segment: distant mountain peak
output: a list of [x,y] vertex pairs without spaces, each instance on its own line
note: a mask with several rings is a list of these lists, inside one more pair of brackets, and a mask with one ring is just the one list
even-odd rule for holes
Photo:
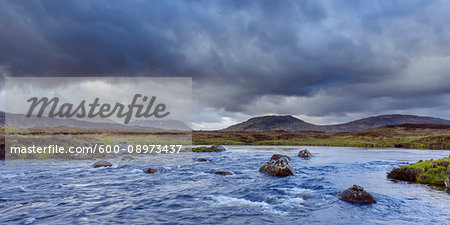
[[266,120],[270,120],[287,121],[300,121],[304,122],[304,121],[295,117],[291,115],[269,115],[265,116],[255,117],[249,119],[248,121]]

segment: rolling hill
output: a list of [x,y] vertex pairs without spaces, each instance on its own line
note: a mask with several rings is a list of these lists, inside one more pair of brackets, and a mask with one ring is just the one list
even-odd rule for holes
[[21,114],[6,113],[0,111],[0,126],[13,127],[19,128],[24,127],[38,127],[42,128],[59,127],[89,128],[94,129],[119,130],[132,130],[155,131],[167,131],[159,128],[140,126],[132,125],[126,125],[117,123],[110,121],[104,120],[104,122],[95,122],[73,119],[63,119],[57,118],[39,117],[33,116],[28,118]]
[[230,126],[223,131],[270,131],[279,130],[291,132],[313,131],[328,132],[355,132],[388,125],[411,124],[450,124],[450,120],[424,116],[408,115],[392,114],[390,115],[383,115],[365,118],[341,124],[327,125],[315,125],[304,121],[289,115],[283,116],[273,116],[275,115],[252,118],[244,122]]

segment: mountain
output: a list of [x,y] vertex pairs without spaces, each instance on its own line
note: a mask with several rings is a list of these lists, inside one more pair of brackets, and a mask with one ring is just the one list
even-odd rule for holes
[[275,115],[252,118],[244,122],[230,126],[223,130],[228,131],[264,131],[281,130],[291,132],[313,131],[330,132],[355,132],[388,125],[411,124],[450,124],[450,120],[447,120],[438,118],[421,116],[392,114],[393,115],[383,115],[365,118],[341,124],[329,125],[315,125],[304,121],[289,115],[283,116],[273,116]]
[[422,116],[410,115],[405,115],[394,114],[390,115],[383,115],[371,117],[353,121],[347,123],[334,125],[324,126],[331,132],[352,132],[365,130],[378,127],[389,125],[412,124],[450,124],[450,120],[447,120],[438,118]]
[[151,127],[159,129],[170,130],[187,131],[191,131],[192,129],[184,123],[180,121],[176,120],[135,120],[130,123],[130,125],[142,127]]
[[150,127],[134,126],[130,126],[109,121],[103,120],[105,122],[94,122],[82,120],[72,119],[63,119],[57,118],[39,117],[33,116],[28,118],[24,115],[20,114],[6,113],[0,111],[0,126],[17,127],[64,127],[87,128],[97,129],[120,130],[132,130],[155,131],[165,131],[167,130],[156,128]]
[[192,129],[182,122],[177,120],[137,120],[133,121],[127,125],[121,124],[108,119],[87,120],[65,119],[42,117],[37,117],[33,116],[30,118],[25,117],[25,115],[0,112],[0,126],[5,125],[5,114],[7,118],[6,124],[10,127],[56,127],[61,126],[65,127],[88,128],[102,129],[133,130],[158,131],[191,131]]
[[249,119],[248,121],[233,125],[223,130],[230,131],[261,131],[282,130],[292,132],[311,130],[317,130],[316,125],[305,122],[304,121],[289,115],[281,116],[277,116],[271,115],[269,116],[257,117]]

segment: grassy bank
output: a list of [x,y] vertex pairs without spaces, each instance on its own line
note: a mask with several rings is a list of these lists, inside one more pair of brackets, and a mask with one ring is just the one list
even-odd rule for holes
[[437,186],[445,186],[444,181],[446,178],[450,177],[450,158],[443,158],[445,159],[422,161],[420,161],[414,164],[393,169],[388,175],[388,178],[396,179],[406,181],[415,182]]
[[[170,145],[182,145],[186,146],[192,144],[191,134],[187,132],[153,132],[133,130],[117,130],[95,129],[79,128],[53,127],[51,128],[20,128],[3,130],[3,134],[7,136],[7,144],[5,147],[5,140],[0,133],[0,157],[4,154],[9,159],[46,159],[50,158],[63,159],[90,159],[110,157],[115,157],[114,152],[119,153],[118,155],[126,154],[128,152],[135,154],[142,152],[152,152],[156,148],[148,145],[164,145],[162,149],[166,144],[170,149]],[[45,148],[51,146],[62,148],[65,150],[72,149],[72,152],[62,151],[62,153],[56,152],[52,150],[38,152],[33,150],[33,147]],[[8,148],[6,152],[4,147]]]
[[[1,130],[1,132],[14,136],[7,139],[11,146],[17,145],[26,146],[36,145],[45,146],[52,144],[57,144],[61,146],[91,146],[95,144],[114,145],[125,143],[129,145],[169,144],[196,145],[295,145],[318,146],[329,146],[383,148],[393,148],[438,149],[450,149],[450,125],[398,125],[396,126],[388,126],[367,130],[362,132],[342,133],[308,132],[295,133],[280,131],[257,132],[207,131],[179,132],[158,132],[91,129],[59,127],[49,128],[28,128]],[[39,156],[27,154],[17,154],[16,158],[34,158]],[[4,139],[0,137],[0,146],[4,148]],[[46,157],[44,154],[38,157]]]
[[365,147],[395,148],[393,147],[404,148],[427,149],[450,149],[450,125],[398,125],[396,126],[387,126],[368,130],[363,132],[343,133],[308,132],[294,133],[279,131],[257,132],[252,132],[240,131],[236,132],[216,131],[197,131],[193,132],[193,144],[204,145],[218,144],[229,145],[296,145],[319,146]]

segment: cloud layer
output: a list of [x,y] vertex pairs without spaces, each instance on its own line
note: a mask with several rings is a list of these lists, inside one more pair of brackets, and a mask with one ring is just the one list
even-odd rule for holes
[[328,1],[324,0],[288,1],[97,1],[39,1],[11,0],[0,2],[0,69],[7,76],[184,76],[194,77],[194,121],[197,128],[220,128],[252,116],[268,114],[293,114],[310,121],[319,123],[340,122],[364,116],[385,113],[399,113],[422,114],[450,118],[450,13],[450,1],[417,1]]

